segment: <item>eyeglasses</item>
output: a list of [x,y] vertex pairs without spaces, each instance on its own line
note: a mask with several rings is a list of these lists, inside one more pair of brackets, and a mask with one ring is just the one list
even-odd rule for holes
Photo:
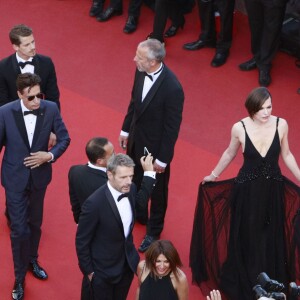
[[44,99],[44,96],[46,96],[42,93],[38,93],[38,94],[26,97],[28,100],[29,101],[31,101],[35,99],[36,98],[40,99]]

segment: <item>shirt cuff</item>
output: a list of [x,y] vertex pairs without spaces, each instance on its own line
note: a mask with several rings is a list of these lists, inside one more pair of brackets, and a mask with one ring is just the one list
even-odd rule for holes
[[154,171],[145,171],[144,174],[144,176],[148,176],[153,178],[154,180],[156,177],[156,172]]
[[47,162],[50,162],[54,160],[54,155],[50,152],[47,153],[51,155],[51,159]]
[[165,168],[166,168],[167,164],[158,160],[157,158],[155,161],[155,163],[157,163],[160,167]]
[[123,136],[128,137],[129,135],[129,133],[121,130],[121,131],[120,135]]

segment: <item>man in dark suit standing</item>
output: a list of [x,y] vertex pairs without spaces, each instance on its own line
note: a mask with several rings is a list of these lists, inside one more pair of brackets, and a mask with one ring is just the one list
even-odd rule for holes
[[70,200],[74,218],[74,221],[78,224],[80,214],[82,205],[85,200],[97,189],[103,185],[107,182],[107,176],[106,171],[107,163],[108,159],[112,156],[114,152],[114,148],[111,142],[109,142],[107,138],[95,137],[88,141],[86,145],[86,154],[88,159],[88,163],[84,165],[76,165],[71,167],[69,171],[68,177],[69,183],[69,190]]
[[[19,74],[17,81],[17,88],[19,99],[0,107],[0,149],[5,146],[1,169],[1,183],[5,189],[7,208],[11,223],[11,241],[14,265],[15,282],[12,294],[12,299],[22,300],[24,296],[24,281],[28,267],[36,278],[43,280],[49,278],[46,272],[37,262],[43,214],[43,204],[47,186],[51,182],[52,172],[52,162],[56,161],[66,150],[70,142],[69,135],[60,115],[57,105],[49,101],[42,101],[43,97],[40,87],[41,80],[38,75],[29,73]],[[57,144],[48,151],[48,141],[51,130],[57,135]]]
[[[235,0],[197,0],[199,16],[201,24],[201,32],[198,40],[188,43],[184,44],[183,47],[186,50],[197,50],[201,49],[205,47],[215,47],[216,51],[214,56],[211,62],[211,67],[219,67],[225,64],[229,55],[230,50],[232,42],[233,18],[234,8],[235,4]],[[217,34],[215,18],[215,15],[216,9],[220,15],[220,32]]]
[[253,56],[251,59],[239,65],[240,70],[245,71],[249,71],[258,68],[258,81],[260,85],[266,87],[270,85],[272,80],[270,73],[273,59],[278,49],[280,42],[281,31],[286,9],[287,0],[245,0],[246,7],[250,29],[251,37],[251,49]]
[[0,106],[12,101],[18,98],[16,87],[16,79],[19,74],[28,72],[38,74],[41,79],[40,87],[44,95],[45,93],[45,99],[55,102],[60,109],[60,105],[59,98],[60,94],[58,89],[55,68],[51,58],[36,53],[35,42],[32,29],[22,23],[13,27],[9,33],[9,37],[15,53],[5,58],[0,61]]
[[[139,256],[134,246],[132,233],[135,219],[135,205],[139,206],[146,207],[155,179],[150,176],[144,176],[143,183],[138,193],[136,193],[136,188],[132,181],[134,170],[134,162],[130,157],[124,154],[118,154],[111,157],[108,162],[107,167],[108,183],[96,190],[84,203],[79,220],[76,238],[76,249],[80,268],[84,276],[82,284],[82,290],[81,299],[106,300],[126,300],[131,283],[139,261]],[[147,157],[142,157],[141,163],[147,172],[154,173],[149,175],[155,176],[152,163],[152,156],[148,155]]]
[[184,98],[184,93],[181,85],[174,74],[163,62],[165,55],[165,49],[163,44],[155,39],[150,39],[141,42],[138,46],[134,60],[137,66],[132,93],[132,97],[123,124],[121,133],[119,139],[120,146],[127,149],[127,154],[132,157],[136,164],[133,182],[139,187],[141,183],[143,172],[138,158],[143,155],[145,146],[153,156],[155,160],[154,165],[154,170],[158,173],[156,185],[151,196],[150,217],[148,221],[148,209],[142,211],[137,208],[137,220],[143,224],[147,224],[147,233],[139,249],[140,253],[146,251],[152,242],[160,237],[164,224],[164,220],[168,202],[168,186],[170,174],[170,166],[174,153],[174,148],[178,136],[181,123]]

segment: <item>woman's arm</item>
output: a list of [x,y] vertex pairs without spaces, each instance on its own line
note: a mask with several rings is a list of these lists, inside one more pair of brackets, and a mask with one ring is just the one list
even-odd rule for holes
[[178,297],[179,300],[188,300],[188,290],[189,292],[188,286],[188,282],[186,276],[183,271],[179,270],[179,273],[178,280],[176,280],[176,290]]
[[139,300],[140,288],[141,283],[141,279],[145,263],[145,260],[143,260],[139,262],[137,269],[138,285],[138,287],[136,291],[136,298],[134,299]]
[[280,130],[282,132],[281,147],[281,155],[283,160],[285,164],[292,173],[296,178],[299,182],[300,180],[300,170],[295,158],[289,148],[288,137],[288,126],[287,122],[283,119],[280,119],[281,123]]
[[224,152],[221,157],[218,163],[210,175],[204,177],[203,182],[215,181],[220,175],[228,166],[235,157],[241,144],[240,140],[241,132],[241,124],[237,123],[233,125],[231,132],[231,139],[228,147]]

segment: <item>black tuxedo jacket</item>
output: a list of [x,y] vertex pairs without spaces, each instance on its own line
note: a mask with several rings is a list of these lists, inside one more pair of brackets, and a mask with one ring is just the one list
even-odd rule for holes
[[97,189],[103,185],[107,183],[107,174],[103,171],[89,167],[88,165],[75,165],[70,168],[68,176],[69,184],[69,189],[70,201],[72,209],[75,223],[78,223],[82,205],[85,200]]
[[[60,105],[59,98],[60,94],[58,89],[55,68],[51,58],[38,54],[36,54],[33,59],[35,74],[39,75],[41,79],[41,92],[45,94],[45,99],[55,102],[60,110]],[[0,106],[12,101],[18,99],[16,84],[17,77],[21,72],[16,57],[15,53],[8,57],[1,60],[0,63]]]
[[129,235],[125,239],[123,226],[120,215],[110,190],[106,184],[98,189],[84,202],[79,220],[76,237],[76,249],[80,268],[83,274],[87,275],[94,272],[94,276],[101,276],[101,278],[111,283],[117,283],[120,279],[126,270],[127,264],[134,273],[136,271],[139,260],[139,256],[133,242],[132,232],[135,218],[135,202],[143,206],[146,205],[156,179],[146,176],[144,176],[142,185],[137,195],[135,186],[133,183],[130,192],[129,199],[131,206],[133,217]]
[[169,164],[173,158],[175,145],[178,135],[182,118],[182,114],[184,99],[184,93],[181,85],[174,74],[164,65],[162,72],[153,85],[143,101],[141,102],[144,79],[145,76],[143,72],[136,71],[131,100],[123,123],[122,130],[129,133],[127,148],[128,155],[133,158],[136,163],[139,163],[140,157],[144,155],[143,152],[145,145],[153,156],[163,162]]

